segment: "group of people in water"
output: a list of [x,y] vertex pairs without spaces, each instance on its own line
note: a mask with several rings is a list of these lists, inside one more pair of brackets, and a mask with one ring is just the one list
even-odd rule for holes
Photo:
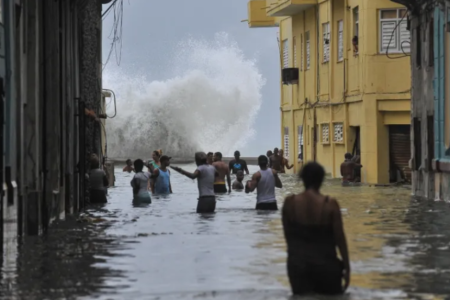
[[[309,162],[302,167],[299,176],[304,184],[305,189],[302,193],[286,197],[282,210],[282,220],[288,251],[287,270],[293,294],[298,295],[310,293],[329,294],[342,294],[350,284],[350,263],[340,208],[337,199],[321,194],[320,189],[325,177],[325,169],[317,162]],[[165,194],[172,193],[169,168],[191,179],[197,179],[199,195],[197,207],[197,213],[210,213],[215,211],[216,203],[216,194],[228,193],[232,190],[244,190],[247,194],[256,190],[256,210],[278,210],[275,188],[282,188],[282,183],[278,174],[293,167],[284,156],[282,151],[275,147],[274,152],[270,151],[258,157],[259,170],[251,175],[251,179],[244,184],[244,176],[249,174],[246,161],[240,158],[239,150],[234,153],[234,159],[228,163],[223,162],[221,152],[212,153],[198,152],[194,154],[197,167],[192,173],[175,166],[170,166],[170,157],[163,155],[161,150],[154,151],[152,156],[153,160],[146,162],[140,159],[134,161],[128,160],[123,172],[136,172],[131,182],[135,200],[152,203],[149,191],[153,194]],[[341,166],[341,174],[352,173],[361,166],[346,153],[346,159]],[[348,176],[343,176],[343,183],[356,178]],[[231,184],[231,174],[235,174],[236,180]],[[336,248],[339,249],[341,259],[338,258]],[[144,167],[149,171],[144,173]]]

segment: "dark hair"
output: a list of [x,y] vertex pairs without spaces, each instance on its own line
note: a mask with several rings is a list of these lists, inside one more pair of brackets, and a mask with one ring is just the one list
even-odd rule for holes
[[260,155],[258,158],[258,165],[261,167],[267,167],[268,161],[267,156],[263,155]]
[[159,150],[154,150],[153,153],[156,154],[157,157],[159,158],[161,156]]
[[100,166],[100,164],[98,156],[94,154],[92,154],[90,158],[90,168],[93,169],[98,169]]
[[346,153],[345,155],[345,159],[352,159],[352,157],[353,157],[351,153]]
[[240,156],[240,153],[237,149],[234,153],[234,156]]
[[358,44],[358,36],[354,36],[352,39],[352,43],[353,42],[357,44]]
[[126,161],[127,165],[130,161],[131,163],[131,159],[127,159]]
[[221,152],[217,152],[214,154],[218,159],[222,159],[222,153]]
[[161,162],[165,161],[169,161],[170,159],[170,157],[166,155],[162,155],[160,158],[160,159]]
[[240,175],[240,174],[244,175],[244,172],[242,170],[238,170],[236,173],[236,175]]
[[136,159],[134,162],[134,167],[136,172],[142,172],[144,165],[144,163],[142,159]]
[[303,181],[305,188],[306,189],[310,189],[310,188],[318,190],[321,186],[323,182],[325,175],[325,171],[323,167],[319,164],[315,162],[310,162],[303,166],[303,167],[299,173],[299,178]]
[[207,162],[207,157],[205,153],[203,152],[196,152],[195,155],[195,160],[197,165],[199,166],[203,164],[206,164]]
[[269,156],[273,154],[272,150],[268,150],[266,154]]
[[207,156],[213,156],[214,155],[213,152],[209,152],[208,151]]
[[279,150],[276,146],[276,148],[274,148],[274,153],[279,152]]

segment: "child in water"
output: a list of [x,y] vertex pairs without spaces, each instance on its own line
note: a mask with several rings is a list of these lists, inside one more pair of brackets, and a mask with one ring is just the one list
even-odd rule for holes
[[127,159],[126,164],[126,166],[124,166],[123,171],[124,172],[132,173],[130,172],[134,171],[133,163],[131,159]]
[[244,174],[242,170],[239,170],[236,175],[236,179],[233,183],[232,188],[234,190],[240,190],[244,189],[244,186],[242,182],[244,178]]
[[144,203],[151,203],[151,199],[150,194],[148,190],[148,182],[150,178],[150,172],[143,172],[144,164],[143,160],[138,159],[134,161],[134,168],[136,173],[130,183],[133,189],[133,201]]

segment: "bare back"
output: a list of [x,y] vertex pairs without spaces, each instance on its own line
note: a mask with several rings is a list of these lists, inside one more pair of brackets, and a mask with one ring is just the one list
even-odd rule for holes
[[279,172],[282,171],[282,157],[278,155],[272,155],[271,159],[270,157],[272,168],[272,169]]
[[229,168],[227,164],[222,161],[217,161],[212,164],[215,167],[218,174],[215,178],[215,182],[225,182],[225,178],[226,176],[229,172]]

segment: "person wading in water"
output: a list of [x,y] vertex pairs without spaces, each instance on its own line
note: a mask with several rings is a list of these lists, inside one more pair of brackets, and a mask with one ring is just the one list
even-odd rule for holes
[[286,169],[291,169],[294,167],[293,163],[290,167],[289,164],[288,159],[284,157],[284,150],[282,149],[280,149],[280,154],[279,154],[281,158],[281,173],[285,173]]
[[268,150],[266,154],[266,155],[268,159],[268,167],[271,168],[272,168],[271,158],[270,160],[271,156],[272,158],[273,152],[270,150]]
[[244,171],[245,171],[248,176],[249,172],[246,161],[241,159],[240,158],[240,153],[239,151],[235,151],[234,155],[235,159],[231,160],[229,163],[229,170],[234,174],[236,174],[239,170]]
[[[160,150],[156,150],[152,152],[152,159],[154,160],[149,160],[146,165],[150,174],[153,174],[156,169],[159,169],[160,165],[161,165],[160,160],[161,155],[162,151]],[[151,177],[148,183],[148,189],[151,190],[152,193],[154,193],[153,186],[155,185],[152,183],[153,179]]]
[[362,165],[354,161],[353,158],[352,154],[346,152],[345,157],[345,161],[341,164],[340,168],[342,179],[342,185],[345,186],[349,186],[353,184],[356,180],[355,176],[355,169],[361,169]]
[[[323,181],[325,174],[323,167],[315,162],[305,164],[300,173],[300,177],[303,181],[306,190],[302,194],[288,196],[285,200],[282,211],[282,220],[287,247],[288,256],[287,263],[287,270],[293,294],[298,295],[310,293],[329,294],[342,294],[350,284],[350,268],[348,251],[339,204],[335,199],[322,195],[319,190]],[[336,250],[337,246],[343,261],[338,260]],[[344,278],[345,284],[342,288],[342,278]]]
[[212,165],[214,161],[213,156],[214,156],[213,152],[208,152],[207,155],[207,163],[210,165]]
[[278,210],[275,194],[275,187],[282,188],[282,184],[277,174],[277,172],[267,167],[268,163],[266,155],[260,155],[258,158],[258,165],[260,166],[260,170],[253,175],[251,180],[247,181],[245,188],[245,192],[248,193],[253,191],[257,188],[257,200],[256,209],[261,210]]
[[216,202],[214,190],[214,182],[215,178],[218,174],[215,167],[207,163],[207,155],[203,152],[197,152],[195,155],[195,159],[197,168],[194,173],[190,173],[178,167],[173,166],[172,169],[187,177],[191,179],[197,179],[199,194],[197,209],[197,213],[211,213],[215,211]]
[[217,193],[226,193],[227,189],[225,183],[225,177],[227,178],[228,190],[228,192],[231,192],[231,179],[228,165],[222,161],[222,155],[219,151],[214,154],[214,161],[212,165],[215,167],[218,174],[215,179],[214,186],[214,192]]
[[89,173],[89,197],[90,203],[107,203],[107,198],[106,196],[109,183],[107,175],[104,170],[100,169],[99,159],[97,155],[93,154],[90,159],[90,167],[91,169]]
[[155,169],[151,177],[153,186],[151,190],[154,191],[154,194],[168,194],[172,193],[172,191],[170,179],[170,171],[171,170],[167,169],[170,165],[170,159],[172,158],[165,155],[163,155],[160,159],[160,167],[157,169]]
[[234,190],[243,190],[244,188],[243,181],[244,177],[244,173],[242,171],[238,171],[236,175],[236,179],[233,183],[232,188]]
[[275,148],[273,154],[270,158],[271,168],[278,172],[281,172],[282,170],[282,158],[279,154],[279,149],[277,148]]
[[135,174],[136,173],[130,183],[133,189],[133,201],[140,203],[151,203],[151,199],[150,195],[148,191],[148,184],[151,173],[143,171],[144,163],[142,159],[138,159],[134,161]]
[[124,166],[123,171],[124,172],[132,173],[130,172],[134,171],[133,162],[132,163],[131,159],[127,159],[126,162],[126,166]]

